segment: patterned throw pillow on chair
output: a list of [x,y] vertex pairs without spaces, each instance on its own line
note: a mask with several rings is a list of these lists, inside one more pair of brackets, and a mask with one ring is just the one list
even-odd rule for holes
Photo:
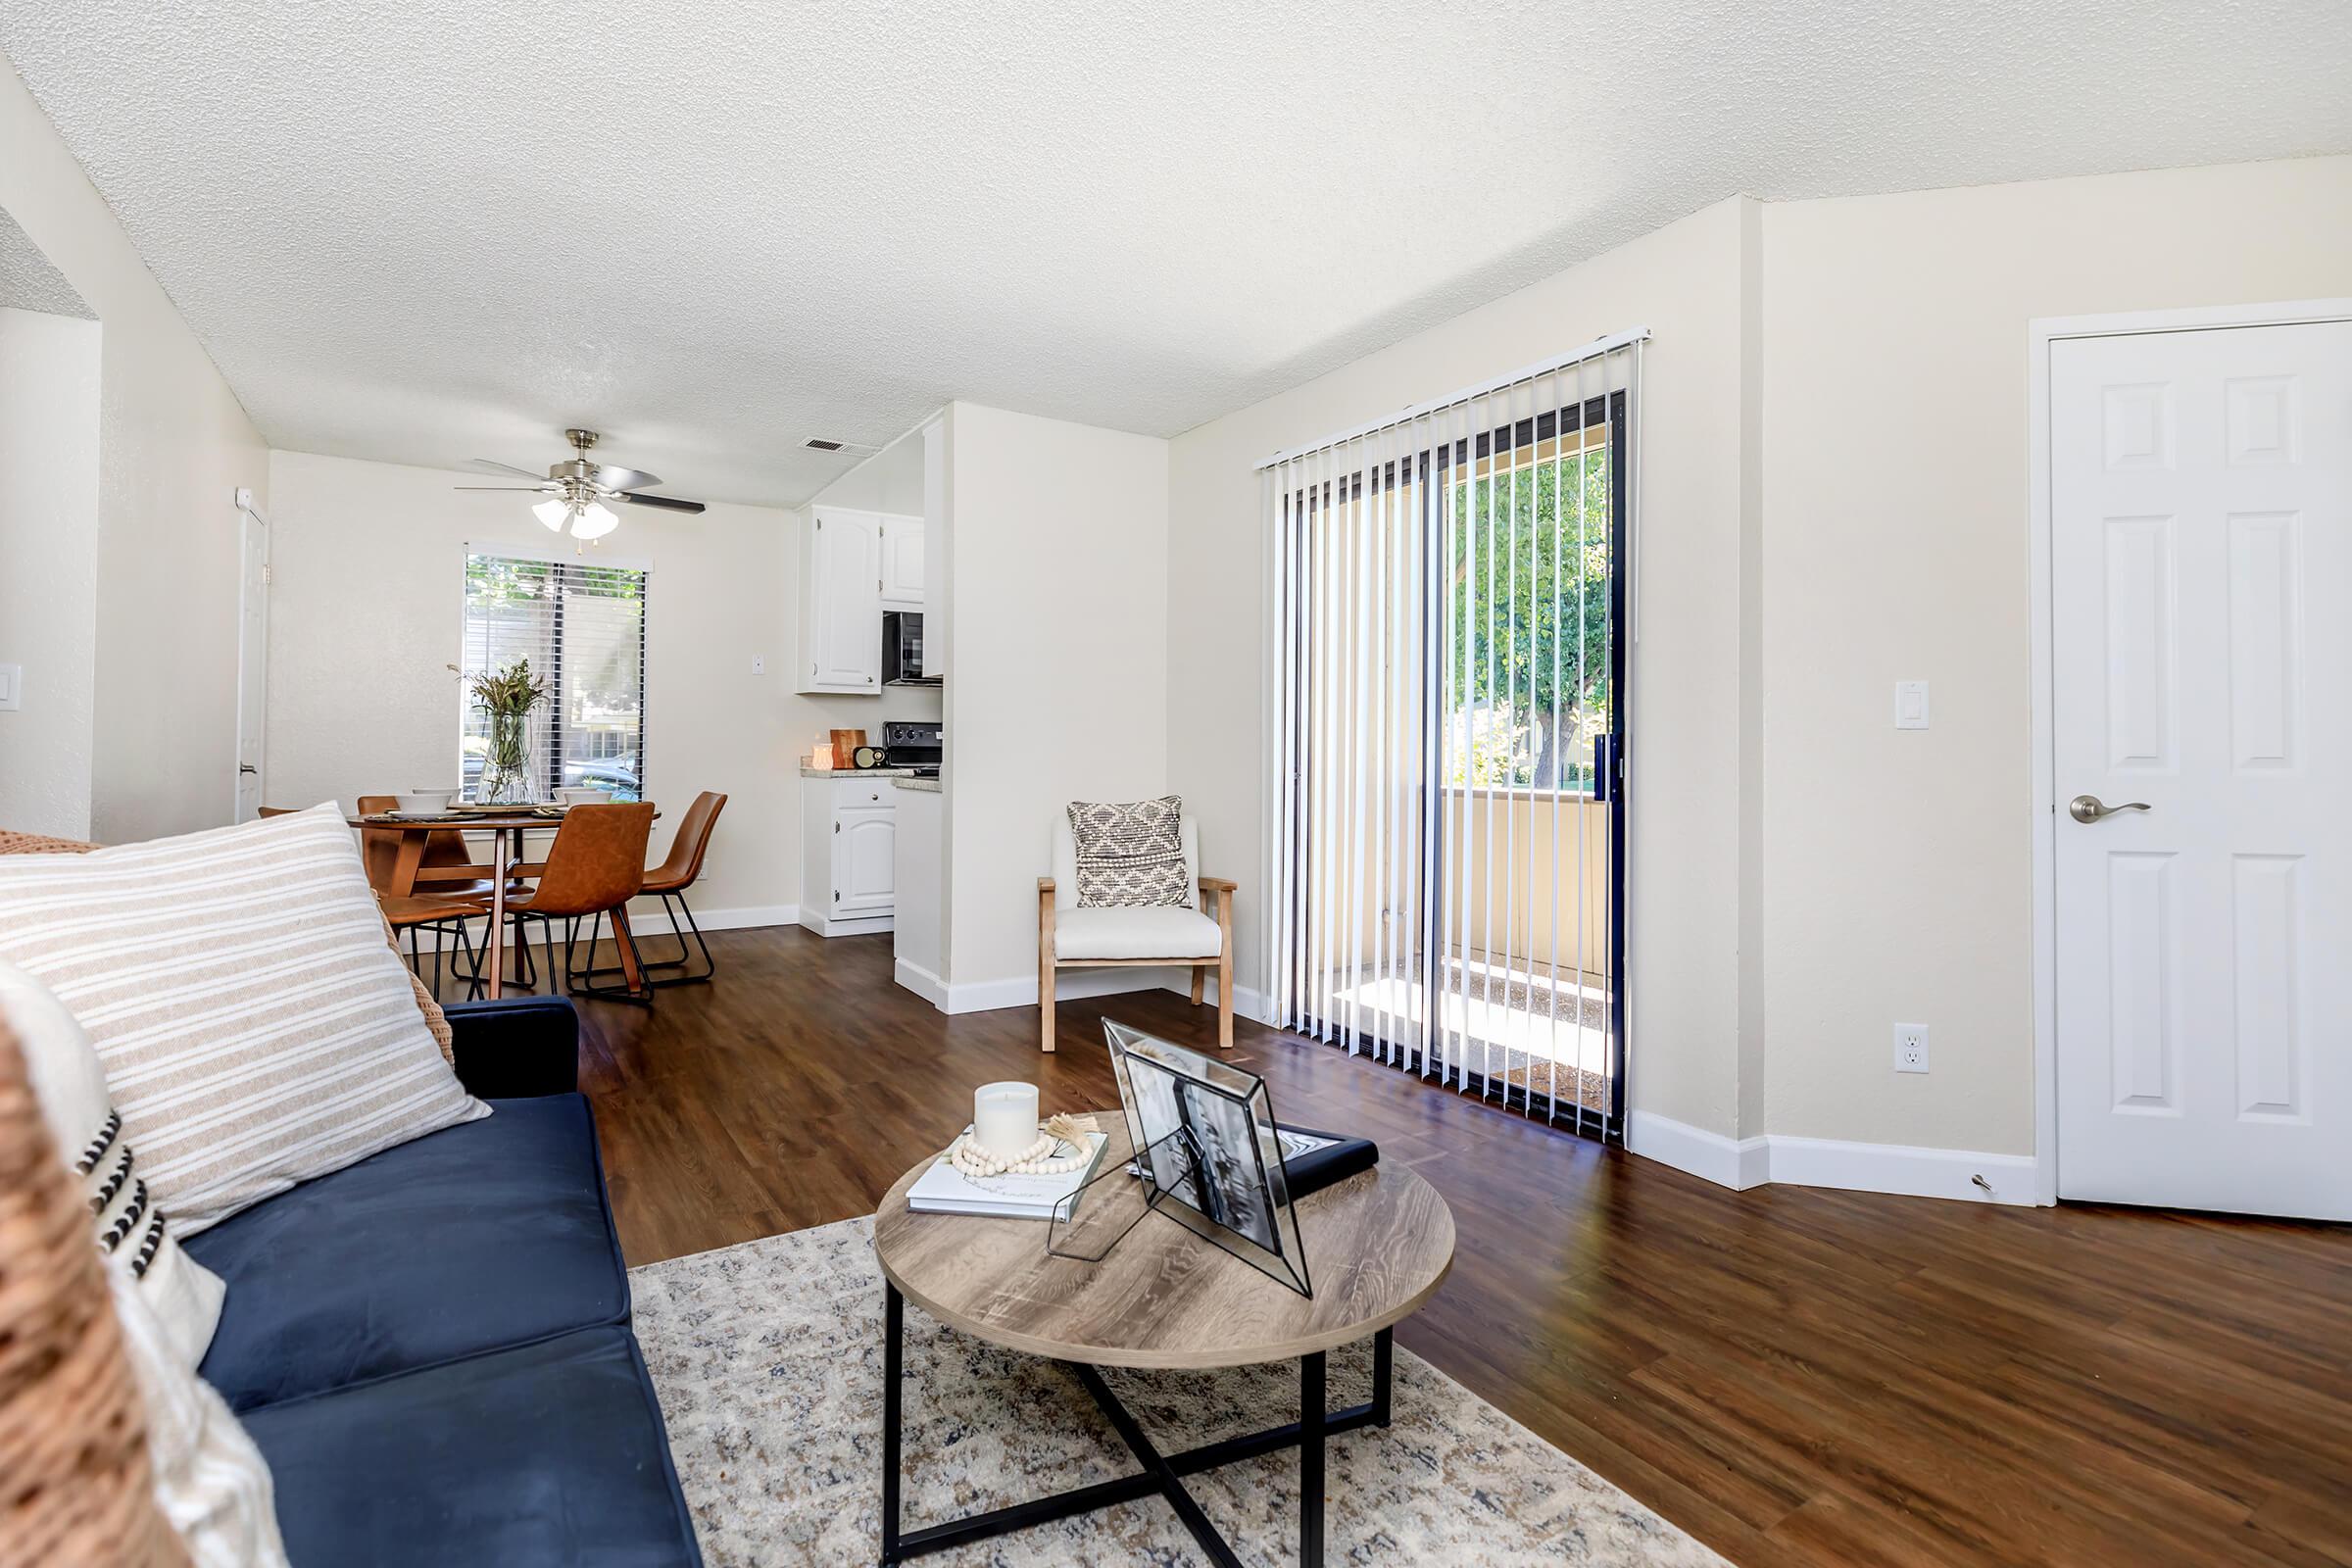
[[1080,907],[1178,907],[1189,904],[1181,837],[1181,798],[1172,795],[1152,800],[1125,804],[1070,803],[1066,808],[1074,840],[1077,904]]

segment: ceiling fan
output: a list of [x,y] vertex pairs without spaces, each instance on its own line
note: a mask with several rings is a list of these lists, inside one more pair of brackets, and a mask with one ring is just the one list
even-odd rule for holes
[[568,531],[583,542],[597,539],[618,527],[618,517],[606,503],[616,502],[692,514],[704,513],[705,503],[646,493],[648,488],[661,482],[656,474],[589,461],[588,452],[600,440],[596,431],[574,428],[564,431],[575,450],[573,458],[551,466],[543,477],[514,466],[483,459],[470,460],[472,467],[530,480],[530,485],[458,486],[457,490],[542,493],[548,498],[532,506],[533,514],[551,531]]

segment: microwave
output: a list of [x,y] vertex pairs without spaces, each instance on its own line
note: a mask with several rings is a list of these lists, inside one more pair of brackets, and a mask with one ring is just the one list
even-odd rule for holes
[[937,686],[944,683],[938,674],[927,672],[924,661],[924,614],[912,612],[884,612],[883,616],[883,684],[902,686]]

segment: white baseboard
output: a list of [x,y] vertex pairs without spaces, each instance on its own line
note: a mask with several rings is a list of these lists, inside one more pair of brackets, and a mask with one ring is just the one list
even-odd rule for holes
[[899,986],[912,992],[943,1011],[949,1011],[950,989],[944,981],[931,971],[900,956],[894,962],[894,980]]
[[[705,932],[795,925],[800,921],[798,905],[692,910],[695,923]],[[632,902],[629,910],[639,940],[669,943],[669,921],[659,900]],[[418,930],[418,946],[422,952],[449,951],[455,948],[455,941],[445,941],[437,930]],[[478,941],[480,919],[477,915],[473,933]],[[402,950],[406,952],[407,936],[402,934]]]
[[895,916],[888,914],[845,918],[833,916],[822,910],[805,910],[799,912],[798,923],[821,937],[867,935],[889,933],[895,929]]
[[[2036,1162],[2034,1156],[1765,1134],[1739,1141],[1638,1109],[1627,1117],[1628,1152],[1659,1161],[1728,1188],[1741,1190],[1769,1183],[2028,1205],[2037,1202]],[[1974,1185],[1979,1175],[1992,1188],[1989,1194]]]
[[[2024,1205],[2037,1204],[2037,1160],[2033,1156],[1773,1135],[1769,1136],[1771,1180],[1776,1183]],[[1974,1185],[1974,1176],[1982,1176],[1991,1189],[1989,1194]]]
[[1768,1181],[1766,1139],[1758,1137],[1738,1141],[1650,1112],[1635,1110],[1627,1114],[1626,1147],[1630,1152],[1659,1161],[1733,1190],[1744,1190]]
[[[1234,1010],[1237,1017],[1259,1023],[1268,1023],[1267,1004],[1262,994],[1252,988],[1237,985],[1235,989]],[[1162,988],[1189,998],[1190,986],[1189,973],[1177,970],[1173,977],[1163,983]],[[1203,1002],[1212,1005],[1216,1001],[1216,982],[1212,974],[1203,992]]]
[[[1134,968],[1093,968],[1066,970],[1056,974],[1055,995],[1058,1001],[1161,989],[1179,989],[1165,978],[1172,971],[1141,965]],[[1034,974],[994,980],[956,983],[945,987],[945,1001],[935,1002],[945,1012],[959,1013],[1037,1005],[1038,981]]]

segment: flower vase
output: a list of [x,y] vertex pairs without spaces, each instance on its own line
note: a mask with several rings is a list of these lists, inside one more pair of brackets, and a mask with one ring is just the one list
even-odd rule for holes
[[490,714],[484,764],[475,796],[479,804],[522,806],[536,804],[536,791],[532,776],[529,713]]

